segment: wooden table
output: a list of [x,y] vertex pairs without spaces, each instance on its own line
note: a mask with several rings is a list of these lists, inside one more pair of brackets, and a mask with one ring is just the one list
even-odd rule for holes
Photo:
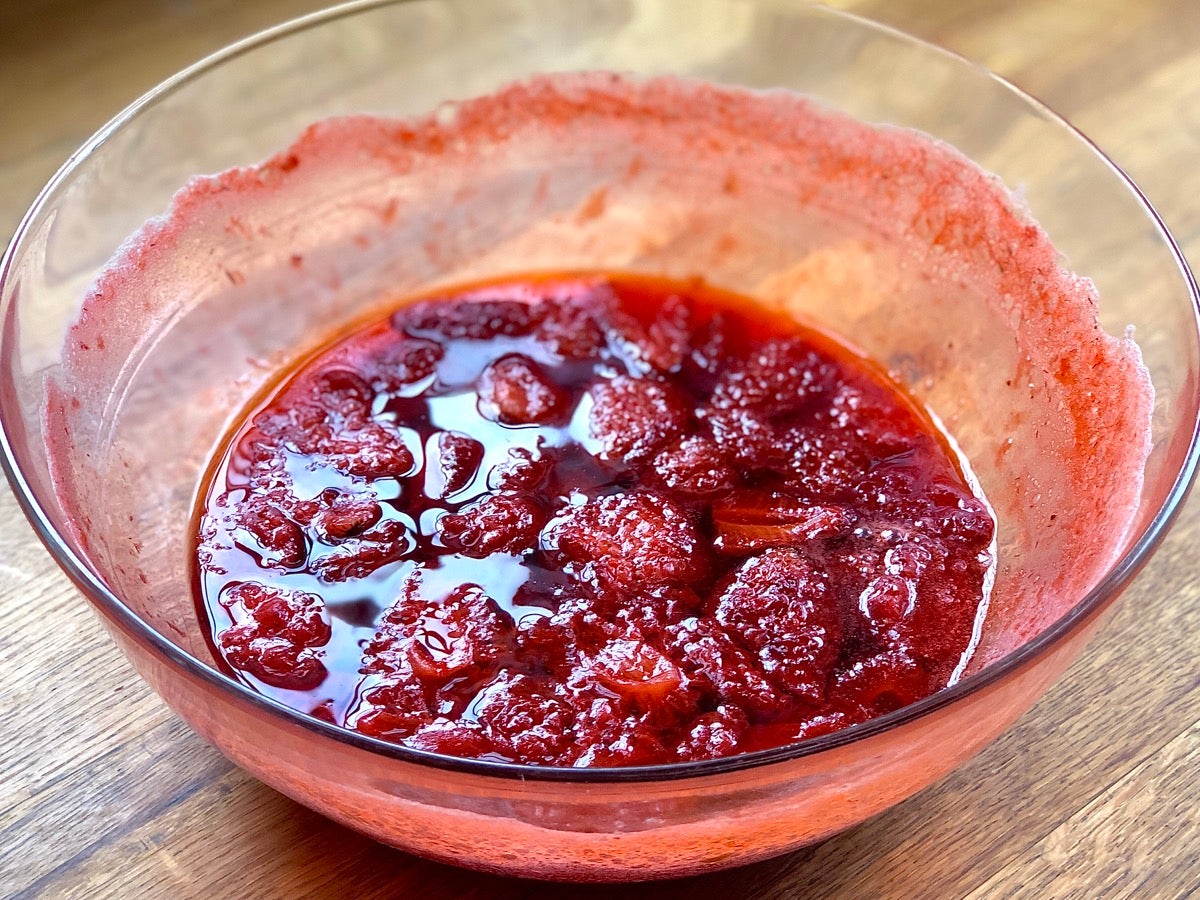
[[[18,896],[181,897],[389,896],[511,898],[562,895],[563,888],[480,876],[393,852],[317,816],[246,776],[199,740],[137,679],[31,532],[7,488],[0,488],[0,656],[3,735],[0,739],[0,894]],[[1185,896],[1200,890],[1200,592],[1193,547],[1200,536],[1199,495],[1087,654],[1032,712],[973,762],[905,804],[817,847],[730,873],[655,886],[571,890],[569,896],[672,897],[838,897]],[[982,62],[1048,102],[1094,138],[1141,185],[1193,260],[1200,260],[1200,8],[1195,0],[840,0],[834,4],[889,22]],[[19,0],[0,5],[0,235],[9,236],[38,189],[77,144],[133,98],[188,62],[246,33],[318,7],[322,0],[107,0]]]

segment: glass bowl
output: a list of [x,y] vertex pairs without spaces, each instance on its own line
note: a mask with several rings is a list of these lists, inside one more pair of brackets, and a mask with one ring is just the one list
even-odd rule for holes
[[[1073,660],[1171,524],[1196,470],[1200,359],[1196,286],[1173,241],[1135,185],[1070,125],[992,74],[942,50],[850,15],[786,0],[696,0],[684,16],[667,0],[423,0],[351,4],[289,24],[236,45],[173,78],[127,109],[69,160],[26,215],[0,267],[0,354],[4,468],[32,524],[139,672],[193,728],[236,763],[288,796],[380,841],[439,860],[502,873],[571,880],[648,879],[739,865],[817,841],[901,801],[966,761],[1021,716]],[[888,288],[870,315],[848,314],[838,295],[818,289],[799,312],[845,335],[881,360],[948,424],[1000,516],[999,573],[974,662],[955,686],[874,721],[788,747],[714,761],[625,770],[557,770],[444,758],[373,740],[291,712],[216,671],[195,616],[189,561],[193,503],[208,457],[230,421],[284,360],[391,294],[445,280],[540,268],[605,267],[689,275],[704,264],[703,240],[620,241],[663,209],[594,200],[605,177],[594,160],[625,152],[616,146],[569,159],[499,154],[470,181],[420,181],[425,213],[393,228],[386,206],[313,206],[271,186],[296,166],[289,154],[225,178],[260,182],[270,202],[223,194],[220,179],[172,199],[191,176],[255,164],[288,146],[310,122],[353,112],[414,116],[534,74],[580,70],[695,76],[723,85],[796,90],[861,120],[918,129],[950,144],[1015,190],[1070,265],[1097,285],[1100,322],[1110,334],[1135,333],[1154,392],[1149,452],[1140,475],[1112,467],[1112,435],[1070,433],[1051,370],[1027,362],[1072,353],[1073,333],[1010,305],[1002,316],[987,291],[952,274],[951,253],[914,274],[882,248],[832,228],[824,238],[785,227],[790,213],[766,178],[749,177],[738,226],[766,241],[791,282],[716,262],[700,273],[749,293],[796,282],[798,261],[804,282],[839,270],[839,290],[862,290],[866,272]],[[699,209],[709,203],[712,172],[687,172],[686,188],[668,199]],[[140,251],[125,247],[123,276],[99,278],[127,239],[149,221]],[[429,248],[423,238],[450,225],[464,237]],[[363,181],[380,174],[370,166],[324,173]],[[1084,470],[1089,492],[1080,506],[1068,478]],[[516,197],[548,196],[551,207],[513,204]],[[323,182],[327,201],[351,182]],[[88,292],[100,305],[78,322]],[[537,193],[547,171],[558,188]],[[294,275],[301,245],[307,275]]]

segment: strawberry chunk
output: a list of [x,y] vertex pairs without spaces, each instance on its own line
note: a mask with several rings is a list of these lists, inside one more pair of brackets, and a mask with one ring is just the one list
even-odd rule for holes
[[831,688],[831,700],[835,708],[843,711],[858,721],[885,714],[910,704],[927,695],[936,687],[923,667],[901,648],[856,661],[848,670],[838,674]]
[[629,629],[659,641],[666,628],[700,613],[703,602],[694,590],[686,586],[672,585],[658,585],[639,590],[614,594],[616,602],[607,606],[605,611]]
[[917,586],[916,582],[896,574],[883,574],[871,580],[860,595],[859,604],[860,610],[874,632],[880,635],[885,635],[894,629],[913,612],[917,598]]
[[332,633],[322,599],[316,595],[254,582],[242,582],[227,590],[220,600],[236,623],[218,635],[217,642],[226,661],[235,668],[246,672],[271,686],[294,690],[311,690],[325,678],[326,670],[315,648],[328,644]]
[[673,761],[673,757],[660,738],[661,730],[649,722],[649,713],[637,713],[623,707],[620,701],[610,697],[595,694],[580,696],[577,700],[575,727],[577,757],[572,765],[579,767],[604,767],[645,765]]
[[491,743],[503,754],[513,759],[552,765],[569,764],[573,744],[574,710],[551,683],[525,675],[503,672],[480,692],[473,706],[479,723]]
[[663,486],[682,495],[699,498],[710,497],[730,490],[736,484],[736,477],[724,454],[713,440],[700,435],[694,435],[684,438],[663,450],[653,461],[654,471]]
[[770,549],[742,564],[716,602],[715,617],[740,643],[756,655],[764,673],[769,680],[807,702],[819,703],[824,696],[827,677],[839,654],[842,634],[841,619],[825,579],[799,551],[792,549]]
[[539,449],[535,450],[524,447],[514,447],[509,449],[507,459],[493,467],[488,475],[488,487],[494,491],[512,490],[521,491],[535,491],[546,481],[554,467],[555,459],[549,452]]
[[379,522],[382,515],[382,509],[374,497],[369,495],[351,495],[335,493],[334,498],[330,504],[315,515],[314,524],[319,534],[328,542],[340,542],[360,535]]
[[691,617],[676,625],[668,627],[665,642],[670,655],[690,678],[723,702],[740,705],[760,717],[771,719],[785,712],[791,704],[789,698],[765,678],[756,661],[710,618]]
[[533,548],[546,517],[537,501],[525,494],[507,492],[490,495],[462,512],[444,516],[438,520],[437,526],[442,542],[450,549],[475,558],[484,558],[496,553],[520,554]]
[[633,374],[643,375],[652,373],[669,374],[678,372],[689,352],[692,312],[691,304],[681,296],[671,295],[662,302],[655,315],[649,322],[644,322],[625,310],[616,308],[609,317],[609,342],[618,358],[624,361],[627,368]]
[[642,640],[620,639],[609,643],[588,662],[589,674],[606,687],[626,699],[646,707],[661,702],[671,693],[679,688],[683,680],[683,675],[677,666],[661,652]]
[[266,567],[296,568],[304,564],[307,554],[307,545],[301,528],[262,495],[252,494],[241,504],[236,517],[237,524],[252,536],[257,545],[260,564]]
[[387,518],[357,535],[341,539],[333,550],[310,561],[310,570],[322,581],[332,583],[364,578],[385,566],[399,561],[411,550],[415,543],[412,535],[401,521]]
[[392,318],[392,326],[413,336],[435,336],[447,339],[484,340],[500,336],[511,337],[527,335],[537,326],[543,312],[539,307],[521,300],[496,297],[475,296],[456,300],[434,299],[417,302],[396,312]]
[[766,411],[774,419],[785,419],[812,405],[816,398],[831,393],[840,383],[836,366],[829,358],[815,350],[804,340],[797,338],[775,338],[764,343],[741,364],[730,367],[714,389],[711,402],[714,409],[741,409]]
[[347,717],[346,726],[369,736],[395,741],[409,737],[425,726],[431,724],[435,717],[428,694],[418,682],[406,674],[400,674],[381,680],[367,679],[376,683],[362,692],[358,704]]
[[496,748],[480,726],[474,723],[453,721],[442,718],[423,725],[403,739],[402,743],[411,748],[441,755],[463,758],[480,758],[496,752]]
[[599,584],[628,589],[665,584],[686,584],[697,579],[705,572],[707,564],[702,543],[692,521],[683,510],[666,498],[645,492],[611,494],[565,509],[546,527],[543,543],[558,555],[582,577],[595,579]]
[[414,461],[413,456],[401,437],[387,428],[375,422],[370,422],[355,431],[344,433],[333,439],[320,445],[318,451],[326,455],[331,466],[342,473],[370,480],[381,478],[399,478],[412,472]]
[[435,488],[433,495],[442,498],[452,495],[463,489],[474,479],[484,454],[484,446],[478,441],[460,432],[444,431],[439,433],[436,440],[437,460],[441,482],[440,489]]
[[523,627],[518,634],[516,641],[519,654],[532,672],[544,674],[565,683],[586,658],[595,654],[608,642],[620,636],[621,630],[596,612],[590,598],[575,596],[565,591],[559,595],[559,606],[551,615],[539,618]]
[[565,359],[583,360],[598,356],[604,347],[606,338],[605,326],[612,314],[616,299],[608,285],[601,284],[585,288],[579,295],[566,297],[555,303],[549,304],[535,331],[535,337],[554,354]]
[[561,419],[567,411],[570,398],[545,372],[537,363],[522,354],[509,354],[494,361],[485,368],[478,381],[479,410],[485,417],[506,425],[520,425],[543,424]]
[[735,336],[739,324],[732,315],[724,311],[719,311],[710,316],[708,320],[695,330],[691,344],[691,351],[685,363],[685,371],[696,382],[707,388],[706,394],[711,392],[720,375],[728,365],[737,364],[741,355]]
[[306,381],[309,402],[319,403],[322,410],[327,416],[343,420],[351,420],[369,416],[375,393],[368,381],[355,370],[339,366],[331,366],[317,372]]
[[713,505],[712,516],[715,533],[712,546],[721,553],[743,555],[774,547],[796,546],[805,543],[831,539],[847,533],[855,522],[855,516],[843,507],[808,503],[785,494],[743,490],[734,497]]
[[799,338],[778,338],[766,342],[747,358],[726,368],[714,387],[710,401],[699,411],[719,444],[746,466],[772,468],[786,462],[788,455],[787,428],[803,420],[839,383],[836,365]]
[[363,374],[378,391],[399,392],[419,383],[433,375],[445,352],[441,344],[431,340],[399,336],[392,333],[386,332],[368,346],[364,355]]
[[435,685],[459,678],[475,681],[493,674],[501,655],[511,648],[514,629],[511,619],[476,585],[461,585],[442,601],[431,601],[421,597],[419,575],[408,580],[400,597],[386,612],[375,635],[364,650],[362,671],[368,673],[388,675],[410,673],[422,682]]
[[652,456],[666,444],[680,436],[687,425],[689,413],[686,399],[668,384],[654,380],[619,375],[594,385],[589,392],[592,402],[589,417],[589,433],[599,446],[599,455],[605,459],[639,462]]
[[704,714],[697,718],[676,751],[682,760],[712,759],[733,755],[737,752],[749,726],[746,714],[737,706],[722,704],[715,711]]

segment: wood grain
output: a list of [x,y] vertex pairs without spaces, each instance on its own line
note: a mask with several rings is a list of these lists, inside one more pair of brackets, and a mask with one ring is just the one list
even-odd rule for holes
[[[1187,505],[1176,527],[1087,654],[1038,706],[976,760],[912,800],[817,847],[733,872],[661,885],[571,890],[579,897],[1183,897],[1200,889],[1200,583],[1193,548],[1200,537],[1200,498]],[[462,897],[501,900],[561,895],[562,888],[474,875],[391,851],[325,821],[237,771],[175,719],[133,674],[34,537],[7,488],[0,490],[0,631],[3,733],[0,758],[0,894],[18,897]],[[1002,73],[1081,126],[1141,185],[1191,258],[1200,259],[1200,7],[1192,0],[1040,0],[936,2],[929,0],[844,0],[834,3],[943,44]],[[90,4],[68,0],[0,4],[0,235],[8,236],[44,181],[78,144],[138,94],[184,65],[242,35],[320,6],[320,0],[112,0]]]

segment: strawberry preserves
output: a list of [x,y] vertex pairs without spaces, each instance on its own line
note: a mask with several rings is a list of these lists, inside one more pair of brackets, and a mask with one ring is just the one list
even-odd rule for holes
[[647,765],[711,758],[799,741],[890,712],[944,687],[958,676],[972,649],[993,565],[994,521],[947,441],[927,416],[874,366],[826,337],[705,285],[629,276],[539,277],[473,287],[420,300],[326,348],[289,375],[237,430],[214,469],[198,515],[198,603],[222,666],[246,684],[299,710],[374,737],[444,754],[550,766]]

